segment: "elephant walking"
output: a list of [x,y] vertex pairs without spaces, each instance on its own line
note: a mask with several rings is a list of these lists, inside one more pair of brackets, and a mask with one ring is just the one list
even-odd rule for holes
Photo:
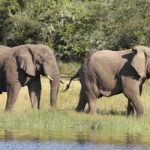
[[56,107],[56,103],[57,97],[60,81],[60,75],[55,56],[54,55],[52,51],[49,47],[42,45],[27,44],[25,45],[17,46],[12,48],[8,48],[6,51],[6,47],[0,47],[0,93],[5,92],[7,92],[7,101],[5,110],[7,111],[11,111],[12,110],[15,103],[18,95],[21,88],[22,87],[27,85],[31,101],[31,104],[32,108],[37,108],[39,110],[40,106],[41,86],[40,75],[46,76],[49,78],[51,87],[50,100],[51,105],[52,107]]
[[140,96],[142,92],[142,86],[145,80],[150,77],[150,48],[142,46],[135,46],[133,49],[120,51],[111,51],[109,50],[99,51],[93,54],[83,63],[81,67],[75,75],[70,79],[70,83],[67,86],[66,90],[69,88],[71,81],[75,78],[79,77],[81,85],[80,98],[77,106],[75,111],[84,111],[86,103],[88,103],[89,109],[89,113],[96,113],[96,99],[105,96],[107,97],[121,93],[123,93],[128,99],[127,115],[134,113],[134,109],[136,110],[137,116],[142,116],[144,113],[144,109],[140,99]]

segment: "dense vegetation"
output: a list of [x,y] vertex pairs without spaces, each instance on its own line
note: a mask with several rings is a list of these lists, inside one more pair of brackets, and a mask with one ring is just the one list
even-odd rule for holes
[[143,45],[150,46],[150,0],[6,0],[0,0],[0,44],[11,46],[14,46],[27,43],[41,43],[45,44],[49,46],[54,50],[56,55],[59,60],[67,61],[82,61],[86,55],[94,51],[104,49],[120,50],[123,49],[130,48],[134,45]]

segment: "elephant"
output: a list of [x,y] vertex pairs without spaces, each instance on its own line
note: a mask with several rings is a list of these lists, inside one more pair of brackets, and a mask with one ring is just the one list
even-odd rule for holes
[[88,103],[89,113],[93,114],[96,113],[96,99],[103,97],[101,96],[109,97],[118,94],[123,93],[128,100],[127,115],[134,114],[135,110],[137,116],[144,116],[144,109],[140,96],[141,96],[143,83],[150,77],[150,48],[143,46],[135,46],[131,49],[119,51],[104,50],[95,52],[89,57],[87,59],[82,65],[75,75],[71,77],[70,81],[66,88],[67,91],[69,89],[72,80],[78,77],[80,81],[81,85],[80,96],[78,104],[75,110],[79,112],[84,110],[86,103]]
[[22,45],[10,48],[2,46],[0,48],[0,93],[5,92],[7,92],[7,100],[6,104],[5,111],[12,111],[13,108],[18,96],[21,87],[27,86],[28,88],[29,93],[31,102],[31,107],[34,109],[40,109],[40,105],[41,87],[40,74],[49,78],[51,88],[50,93],[50,103],[52,108],[55,108],[57,99],[58,92],[60,81],[60,74],[56,59],[51,49],[47,46],[40,44],[24,44],[26,45]]
[[5,46],[1,45],[0,46],[0,53],[1,57],[0,62],[1,65],[5,58],[6,59],[8,55],[9,50],[10,52],[10,47]]

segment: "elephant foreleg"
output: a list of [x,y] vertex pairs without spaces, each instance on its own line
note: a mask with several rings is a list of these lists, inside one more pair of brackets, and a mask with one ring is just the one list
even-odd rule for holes
[[[134,115],[135,111],[135,109],[131,101],[131,99],[128,99],[127,113],[127,115]],[[139,88],[140,90],[140,97],[142,93],[142,87],[143,83],[142,83]]]
[[128,80],[123,80],[122,84],[123,88],[123,92],[126,97],[131,100],[132,105],[133,103],[133,108],[135,108],[137,115],[138,116],[142,116],[144,113],[144,108],[141,102],[140,97],[140,91],[139,82],[133,79],[128,78]]
[[28,86],[29,94],[30,95],[31,107],[34,109],[40,109],[40,104],[41,90],[41,85],[40,76],[35,78],[34,78]]
[[17,99],[19,92],[21,88],[21,85],[18,83],[19,84],[15,83],[17,84],[10,85],[7,92],[7,101],[5,109],[5,111],[11,111],[12,110],[15,103]]

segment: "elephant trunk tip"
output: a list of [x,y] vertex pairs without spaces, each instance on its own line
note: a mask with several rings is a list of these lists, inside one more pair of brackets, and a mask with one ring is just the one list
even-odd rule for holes
[[56,100],[54,101],[51,100],[50,103],[52,109],[55,109],[57,107],[56,104]]
[[56,105],[51,105],[52,110],[53,109],[56,109]]

